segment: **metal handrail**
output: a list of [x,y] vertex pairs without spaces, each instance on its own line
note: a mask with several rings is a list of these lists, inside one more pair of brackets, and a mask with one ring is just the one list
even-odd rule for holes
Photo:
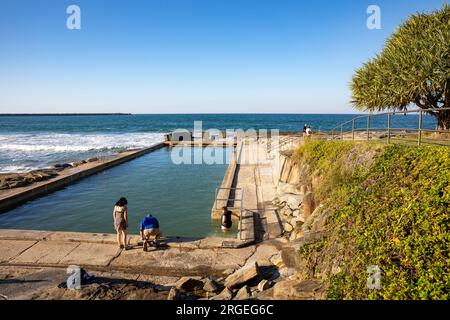
[[[419,109],[400,111],[392,111],[381,113],[370,113],[366,115],[362,115],[355,117],[348,121],[342,123],[334,127],[330,130],[333,140],[335,136],[340,136],[343,141],[344,134],[351,133],[352,135],[352,140],[355,140],[355,132],[367,132],[367,140],[369,140],[371,131],[387,130],[387,139],[388,143],[391,143],[391,137],[392,131],[411,131],[418,132],[417,143],[420,146],[422,142],[422,133],[426,132],[433,133],[450,133],[450,130],[443,130],[435,129],[435,130],[423,128],[423,113],[436,112],[440,112],[446,110],[450,110],[450,108],[431,108],[429,109]],[[391,116],[397,114],[406,114],[409,113],[419,113],[419,119],[418,128],[391,128]],[[372,117],[382,116],[387,114],[387,127],[383,128],[374,128],[370,126]],[[356,128],[355,125],[356,120],[367,118],[367,124],[366,128]],[[344,131],[343,128],[349,124],[353,125],[351,131]]]

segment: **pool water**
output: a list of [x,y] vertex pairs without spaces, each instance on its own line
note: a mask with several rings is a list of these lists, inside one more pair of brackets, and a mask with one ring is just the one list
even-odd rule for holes
[[[162,234],[173,236],[192,237],[202,237],[212,235],[235,237],[237,232],[236,224],[229,232],[221,232],[219,222],[211,222],[210,213],[214,202],[215,190],[220,185],[228,164],[174,164],[171,159],[171,148],[163,148],[131,161],[89,177],[44,197],[33,200],[0,216],[0,228],[28,229],[106,233],[114,233],[112,213],[115,202],[122,196],[128,198],[129,224],[129,234],[138,234],[140,220],[149,212],[159,219]],[[205,148],[195,147],[192,154],[202,152]],[[233,149],[221,150],[224,155],[231,153]]]

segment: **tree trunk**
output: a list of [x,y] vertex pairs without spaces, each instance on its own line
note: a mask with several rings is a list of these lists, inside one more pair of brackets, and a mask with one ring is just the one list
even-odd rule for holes
[[437,130],[450,130],[450,110],[442,110],[435,114],[435,115],[437,119]]

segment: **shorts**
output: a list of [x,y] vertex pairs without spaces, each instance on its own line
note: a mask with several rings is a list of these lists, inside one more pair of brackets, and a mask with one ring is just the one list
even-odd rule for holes
[[145,238],[148,238],[146,239],[153,237],[151,238],[155,238],[159,236],[160,236],[160,232],[159,228],[152,228],[150,229],[144,229],[143,233]]

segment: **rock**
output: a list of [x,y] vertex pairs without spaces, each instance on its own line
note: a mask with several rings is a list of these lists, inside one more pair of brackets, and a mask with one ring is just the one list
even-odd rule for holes
[[225,287],[221,293],[220,294],[213,297],[209,300],[231,300],[233,296],[231,290],[226,287]]
[[24,187],[30,184],[28,181],[24,180],[22,180],[18,181],[12,182],[8,184],[9,188],[15,188]]
[[294,210],[292,213],[292,216],[296,218],[301,217],[302,217],[303,213],[300,209],[296,209],[298,210]]
[[229,288],[235,288],[245,284],[246,283],[259,275],[259,269],[258,265],[255,261],[254,263],[248,266],[242,268],[238,270],[237,271],[226,278],[224,285]]
[[296,269],[292,268],[285,267],[280,269],[279,268],[279,273],[281,277],[286,278],[287,278],[295,274],[296,273]]
[[234,298],[234,300],[248,300],[250,297],[249,289],[247,285],[246,285],[239,289],[239,290]]
[[204,283],[200,280],[196,278],[190,277],[183,277],[175,283],[175,287],[179,290],[186,292],[190,292],[202,289],[204,285]]
[[65,169],[71,167],[72,167],[72,165],[68,163],[65,163],[61,164],[57,164],[53,166],[57,169]]
[[235,269],[229,268],[231,269],[227,269],[222,272],[222,274],[226,277],[230,275],[235,272]]
[[292,218],[289,222],[294,228],[295,229],[299,229],[297,230],[301,229],[302,225],[304,224],[304,220],[303,217],[296,217]]
[[219,286],[214,280],[207,278],[204,281],[203,290],[207,292],[215,292],[219,291]]
[[291,232],[289,239],[291,241],[293,241],[299,238],[300,237],[299,233],[296,232],[296,231],[292,231],[294,232]]
[[280,209],[280,214],[281,214],[286,217],[289,217],[293,215],[293,211],[287,206],[284,207]]
[[307,193],[308,189],[307,185],[302,185],[300,188],[301,195],[302,193],[303,195]]
[[276,283],[273,289],[273,297],[276,299],[315,299],[316,293],[321,287],[320,283],[316,280],[306,280],[302,281],[290,280],[284,280]]
[[171,288],[168,295],[167,300],[180,300],[181,298],[181,294],[180,290],[174,287],[172,288]]
[[84,160],[80,160],[82,161],[77,161],[73,163],[74,168],[75,167],[88,163]]
[[287,201],[287,205],[293,210],[295,210],[299,208],[302,203],[303,199],[303,196],[299,195],[292,195],[288,197]]
[[278,268],[280,268],[284,267],[284,263],[283,261],[280,253],[274,255],[270,258],[270,262]]
[[91,158],[86,161],[89,162],[89,163],[99,161],[99,158],[95,157]]
[[313,193],[312,192],[308,192],[304,195],[303,202],[303,210],[305,219],[307,219],[313,212],[315,208]]
[[299,185],[292,184],[280,182],[279,183],[277,187],[277,193],[280,194],[289,194],[300,195],[301,193],[301,191]]
[[290,223],[286,222],[284,224],[284,231],[287,232],[292,232],[294,228],[293,227]]
[[263,292],[261,291],[267,290],[270,286],[270,282],[268,280],[264,279],[258,284],[257,289],[259,290],[257,291]]

